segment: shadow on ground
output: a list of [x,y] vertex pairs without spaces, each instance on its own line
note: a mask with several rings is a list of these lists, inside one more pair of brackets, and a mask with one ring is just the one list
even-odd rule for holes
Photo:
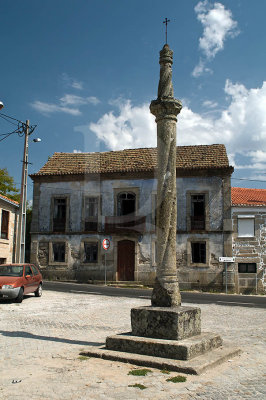
[[99,342],[95,342],[83,341],[67,339],[50,336],[35,335],[31,333],[23,331],[6,331],[0,330],[0,334],[3,336],[12,337],[18,337],[37,340],[50,341],[64,343],[81,345],[86,346],[100,346],[105,344],[106,343]]

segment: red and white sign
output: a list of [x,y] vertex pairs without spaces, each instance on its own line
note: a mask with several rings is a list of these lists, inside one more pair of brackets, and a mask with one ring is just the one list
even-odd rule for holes
[[103,239],[102,244],[102,246],[104,250],[108,250],[110,246],[110,240],[106,238],[107,239]]

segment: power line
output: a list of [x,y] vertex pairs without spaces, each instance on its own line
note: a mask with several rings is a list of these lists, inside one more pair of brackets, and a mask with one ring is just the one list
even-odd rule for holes
[[[0,113],[1,118],[5,119],[10,123],[15,124],[10,121],[9,120],[9,119],[12,120],[16,121],[20,123],[21,123],[23,122],[13,117],[6,115],[2,113]],[[15,125],[17,125],[16,123]]]
[[230,178],[233,180],[241,180],[245,181],[258,182],[266,182],[266,180],[257,180],[253,179],[241,178]]
[[4,137],[0,139],[0,143],[2,141],[11,135],[15,133],[18,133],[18,131],[16,130],[14,131],[13,132],[1,135],[1,136],[5,136]]
[[0,112],[0,117],[8,122],[13,125],[17,126],[17,124],[14,124],[16,123],[9,121],[11,120],[7,119],[12,117],[7,117],[7,116],[1,113]]

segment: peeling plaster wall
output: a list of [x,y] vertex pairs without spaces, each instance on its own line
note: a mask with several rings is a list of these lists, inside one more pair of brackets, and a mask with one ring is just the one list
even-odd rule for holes
[[[154,280],[156,272],[156,265],[154,256],[156,237],[153,222],[152,208],[153,200],[152,196],[156,193],[157,183],[156,179],[113,179],[115,180],[73,181],[35,183],[34,190],[32,233],[31,262],[36,262],[47,274],[48,279],[54,275],[59,279],[67,279],[90,280],[104,279],[105,267],[105,253],[100,245],[106,234],[86,234],[82,231],[83,227],[83,196],[101,196],[101,202],[102,228],[104,223],[104,217],[116,215],[116,195],[121,191],[132,191],[136,193],[137,207],[137,215],[146,216],[146,232],[142,235],[135,234],[121,237],[116,235],[108,236],[113,244],[122,239],[136,240],[136,247],[135,280],[150,282]],[[223,204],[222,179],[218,177],[186,177],[177,179],[177,263],[182,287],[195,287],[222,286],[222,266],[218,262],[218,258],[223,255],[223,233],[222,229],[223,217]],[[196,234],[187,232],[187,207],[187,195],[191,191],[200,193],[204,192],[208,193],[206,206],[209,220],[209,231]],[[54,234],[51,230],[51,209],[52,199],[57,196],[67,196],[69,200],[68,225],[66,234]],[[189,240],[203,240],[208,240],[208,261],[206,266],[191,266],[189,262],[188,245]],[[67,265],[53,265],[51,261],[49,243],[55,240],[62,240],[67,242]],[[86,265],[82,264],[82,254],[81,247],[84,239],[99,241],[98,252],[99,256],[96,264]],[[107,264],[107,279],[116,280],[116,257],[114,244],[106,254]]]

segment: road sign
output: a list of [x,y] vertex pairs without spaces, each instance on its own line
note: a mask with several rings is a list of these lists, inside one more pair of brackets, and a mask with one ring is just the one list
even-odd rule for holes
[[219,262],[227,262],[225,263],[229,262],[227,263],[233,262],[231,263],[235,262],[235,257],[219,257]]
[[104,250],[108,250],[110,246],[110,240],[106,238],[104,240],[103,238],[102,245],[102,246]]

